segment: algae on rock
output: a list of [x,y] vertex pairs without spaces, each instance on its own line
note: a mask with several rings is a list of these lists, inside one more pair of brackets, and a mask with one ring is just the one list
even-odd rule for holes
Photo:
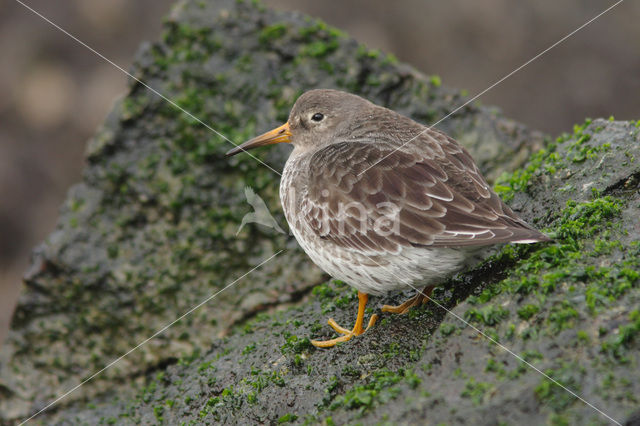
[[[434,306],[382,322],[374,332],[329,352],[311,350],[307,337],[325,332],[326,312],[346,321],[352,317],[353,292],[343,285],[327,282],[289,236],[253,225],[234,235],[248,209],[242,190],[249,185],[264,199],[278,221],[285,224],[277,198],[279,175],[247,156],[222,158],[230,143],[133,81],[128,95],[118,102],[89,145],[83,182],[71,188],[55,231],[36,251],[7,341],[0,355],[1,421],[12,421],[30,415],[278,251],[286,251],[144,345],[63,400],[47,421],[141,421],[312,421],[330,417],[341,421],[363,416],[378,420],[422,418],[425,412],[454,421],[458,416],[486,413],[520,392],[526,404],[503,415],[516,420],[525,408],[539,409],[540,415],[592,416],[572,400],[551,408],[556,391],[528,372],[502,382],[499,373],[472,374],[458,363],[467,356],[509,376],[520,369],[481,340],[469,339],[470,334]],[[274,12],[252,2],[214,2],[186,1],[179,3],[168,20],[162,41],[142,47],[132,73],[236,143],[284,121],[297,95],[310,88],[325,87],[351,91],[429,125],[465,102],[460,94],[381,53],[370,50],[325,24],[298,14]],[[567,307],[560,300],[566,285],[582,298],[576,279],[589,280],[590,267],[607,259],[632,260],[633,216],[638,204],[630,201],[637,182],[636,153],[630,145],[621,155],[613,140],[600,141],[612,132],[621,147],[631,142],[632,124],[599,122],[582,129],[595,135],[572,149],[565,147],[583,136],[558,143],[555,156],[571,151],[571,164],[547,165],[552,157],[539,158],[540,166],[501,182],[502,191],[519,181],[510,201],[528,219],[538,218],[560,232],[574,216],[594,215],[593,235],[568,235],[580,244],[593,243],[599,254],[586,257],[584,274],[557,278],[552,291],[538,296],[535,290],[512,296],[513,270],[541,275],[558,273],[545,254],[531,273],[525,265],[556,245],[511,253],[507,248],[497,260],[452,282],[437,294],[442,303],[475,322],[488,317],[497,336],[512,334],[517,350],[528,350],[537,342],[551,345],[581,321],[590,318],[606,332],[602,336],[586,329],[580,336],[587,352],[597,358],[604,343],[615,367],[610,380],[597,374],[621,413],[629,411],[625,395],[635,389],[616,381],[626,367],[638,362],[629,348],[636,344],[633,310],[603,308],[602,302],[637,300],[637,279],[633,280],[634,263],[620,268],[597,264],[600,281],[628,279],[603,295],[598,287],[583,295],[595,310],[586,311],[570,296]],[[523,165],[530,153],[542,147],[542,136],[504,118],[489,108],[469,105],[442,123],[441,128],[467,146],[487,176],[494,177]],[[545,347],[533,359],[571,385],[594,379],[550,360]],[[278,171],[287,155],[285,146],[254,154]],[[568,184],[582,192],[575,205],[565,206]],[[475,288],[477,298],[455,305]],[[526,325],[527,340],[520,327],[540,318],[541,326]],[[594,174],[579,176],[580,165]],[[604,224],[621,218],[620,227]],[[501,289],[489,299],[483,293]],[[593,391],[588,382],[580,391]],[[574,180],[562,177],[570,170]]]
[[[640,203],[638,155],[640,124],[597,120],[534,156],[530,165],[502,177],[501,190],[513,196],[526,218],[533,219],[532,212],[545,211],[537,223],[555,238],[555,242],[530,246],[507,246],[477,268],[456,277],[434,292],[435,301],[402,316],[385,314],[377,326],[364,335],[329,350],[317,350],[308,339],[332,332],[323,322],[329,313],[344,322],[352,318],[357,295],[343,283],[329,281],[315,287],[309,299],[284,311],[261,314],[235,327],[231,334],[200,355],[183,359],[163,371],[131,400],[111,400],[91,409],[71,407],[56,418],[82,422],[98,417],[106,421],[185,423],[274,423],[288,421],[309,424],[373,423],[382,422],[416,424],[428,421],[456,424],[610,424],[608,419],[530,367],[535,367],[621,423],[637,414],[640,379],[640,309],[640,229],[636,226]],[[588,147],[598,154],[574,163],[572,155],[584,134],[590,135]],[[513,189],[523,172],[532,174],[526,188]],[[570,195],[560,189],[569,186],[582,189]],[[392,296],[382,301],[396,302],[402,297]],[[476,330],[458,320],[464,317]]]

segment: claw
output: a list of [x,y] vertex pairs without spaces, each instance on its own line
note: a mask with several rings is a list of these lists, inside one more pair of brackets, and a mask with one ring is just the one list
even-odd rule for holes
[[365,308],[368,300],[368,296],[366,293],[358,292],[359,303],[358,308],[358,312],[355,325],[352,330],[347,329],[337,324],[337,323],[333,318],[329,319],[328,323],[334,330],[343,335],[333,339],[322,341],[312,340],[311,343],[315,346],[321,348],[327,348],[335,346],[338,343],[345,342],[351,339],[352,337],[357,336],[365,332],[375,324],[378,318],[377,314],[372,315],[365,330],[363,328]]
[[382,312],[386,312],[398,314],[405,314],[413,307],[427,303],[430,298],[431,294],[433,290],[434,286],[430,286],[425,288],[419,292],[413,297],[409,299],[400,305],[394,306],[389,305],[385,305],[381,307]]

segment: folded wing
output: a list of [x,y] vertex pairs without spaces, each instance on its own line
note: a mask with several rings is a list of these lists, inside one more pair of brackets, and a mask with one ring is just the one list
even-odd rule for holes
[[550,240],[545,235],[534,229],[514,214],[491,189],[484,179],[467,151],[454,140],[435,130],[428,130],[415,141],[398,150],[398,141],[354,142],[342,142],[331,145],[316,152],[310,160],[308,192],[302,201],[303,219],[316,234],[341,246],[369,253],[400,252],[403,247],[416,246],[448,247],[477,246],[509,242],[532,242]]

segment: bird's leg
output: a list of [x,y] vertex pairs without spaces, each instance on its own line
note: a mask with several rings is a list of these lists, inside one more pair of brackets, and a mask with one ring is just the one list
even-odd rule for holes
[[382,306],[381,310],[384,312],[387,312],[399,314],[404,314],[408,312],[411,308],[423,304],[427,303],[435,286],[429,286],[418,292],[415,296],[409,299],[400,305],[396,306],[386,305]]
[[311,342],[315,347],[325,348],[332,347],[341,342],[345,342],[349,340],[354,336],[357,336],[363,333],[373,326],[377,320],[378,315],[374,314],[370,319],[366,328],[367,329],[363,329],[365,309],[368,299],[368,295],[362,292],[358,292],[359,305],[358,306],[358,312],[355,325],[351,331],[337,324],[333,318],[329,319],[328,324],[339,333],[343,334],[343,336],[333,339],[325,341],[320,341],[312,340]]

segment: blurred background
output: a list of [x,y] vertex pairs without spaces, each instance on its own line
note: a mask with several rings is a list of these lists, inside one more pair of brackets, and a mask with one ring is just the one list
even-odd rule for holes
[[[0,342],[29,260],[30,251],[52,231],[68,187],[81,179],[85,143],[110,109],[114,99],[125,91],[126,76],[13,0],[0,0],[0,225]],[[297,10],[317,17],[345,31],[368,46],[389,52],[427,74],[439,74],[446,85],[467,90],[472,97],[615,2],[592,0],[543,0],[524,2],[501,0],[398,1],[376,0],[357,1],[265,0],[266,5],[281,10]],[[500,106],[506,115],[554,136],[587,117],[614,116],[619,119],[640,119],[640,26],[636,23],[640,12],[640,2],[625,2],[479,99],[482,103]],[[162,17],[168,13],[172,0],[56,0],[22,0],[127,70],[141,41],[159,39]]]

